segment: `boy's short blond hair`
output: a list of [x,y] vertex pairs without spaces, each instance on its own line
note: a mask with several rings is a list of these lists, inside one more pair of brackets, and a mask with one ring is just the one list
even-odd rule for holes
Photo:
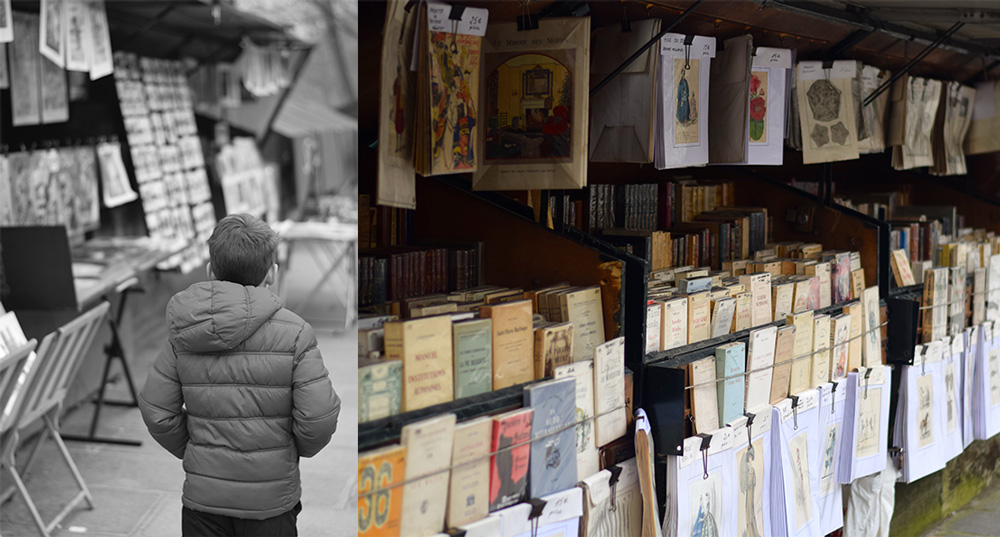
[[262,283],[276,258],[276,250],[279,240],[276,234],[269,225],[254,216],[246,214],[232,214],[219,221],[208,241],[212,272],[217,279],[231,282],[246,286],[256,286]]

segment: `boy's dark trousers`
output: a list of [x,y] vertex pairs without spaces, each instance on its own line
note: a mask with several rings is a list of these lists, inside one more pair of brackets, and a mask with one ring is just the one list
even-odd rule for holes
[[192,510],[186,507],[182,507],[182,537],[297,537],[296,519],[302,508],[300,501],[290,511],[274,517],[262,520],[244,519],[208,513]]

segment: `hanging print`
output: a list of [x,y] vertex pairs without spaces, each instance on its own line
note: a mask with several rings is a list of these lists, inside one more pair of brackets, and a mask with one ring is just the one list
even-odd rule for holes
[[881,416],[881,388],[866,388],[859,389],[858,400],[859,409],[858,418],[858,434],[856,446],[856,459],[861,459],[873,456],[878,453]]
[[700,59],[692,59],[674,58],[674,72],[676,103],[674,138],[674,144],[699,144],[699,108],[698,104],[700,67]]
[[40,8],[41,23],[40,42],[40,53],[57,65],[60,69],[64,67],[65,43],[63,0],[42,0]]
[[750,139],[750,143],[767,144],[767,120],[766,113],[768,82],[769,71],[752,71],[750,82],[749,129]]
[[739,480],[739,488],[737,512],[737,526],[740,537],[763,537],[763,477],[764,473],[763,446],[763,440],[759,439],[737,453]]
[[807,434],[800,434],[789,442],[789,452],[793,481],[793,488],[795,511],[796,529],[800,530],[813,518],[812,507],[812,500],[810,487]]
[[917,379],[918,397],[918,410],[917,414],[918,426],[918,434],[919,446],[922,448],[934,442],[932,413],[933,401],[933,393],[931,379],[930,375],[925,375]]
[[720,501],[722,496],[721,483],[721,474],[717,472],[705,479],[697,478],[690,484],[691,520],[693,521],[691,537],[720,537],[720,528],[722,517]]
[[477,131],[478,117],[478,104],[476,100],[479,90],[480,36],[431,31],[429,57],[430,63],[432,161],[431,174],[471,171],[476,168],[477,163],[473,141]]

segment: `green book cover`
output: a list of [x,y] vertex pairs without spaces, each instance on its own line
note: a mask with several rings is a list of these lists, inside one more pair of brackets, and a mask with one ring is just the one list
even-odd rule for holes
[[729,423],[743,414],[744,410],[745,386],[745,377],[741,376],[745,371],[745,344],[741,342],[733,342],[716,348],[716,362],[718,385],[717,395],[720,418],[720,425]]
[[366,422],[383,418],[400,413],[401,409],[402,387],[402,362],[398,360],[377,360],[359,364],[359,408],[358,412],[359,422]]
[[492,319],[477,319],[453,324],[453,348],[455,379],[455,398],[467,397],[491,391],[493,375],[492,364]]

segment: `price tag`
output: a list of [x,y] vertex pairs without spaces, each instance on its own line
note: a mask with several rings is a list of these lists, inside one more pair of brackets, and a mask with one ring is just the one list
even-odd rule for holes
[[792,51],[789,49],[766,47],[757,47],[755,53],[753,60],[753,66],[758,68],[767,67],[785,69],[791,68],[792,64]]
[[451,20],[452,6],[443,4],[434,4],[428,3],[428,26],[431,31],[484,37],[486,31],[489,13],[487,9],[473,8],[465,8],[461,16],[461,20]]

